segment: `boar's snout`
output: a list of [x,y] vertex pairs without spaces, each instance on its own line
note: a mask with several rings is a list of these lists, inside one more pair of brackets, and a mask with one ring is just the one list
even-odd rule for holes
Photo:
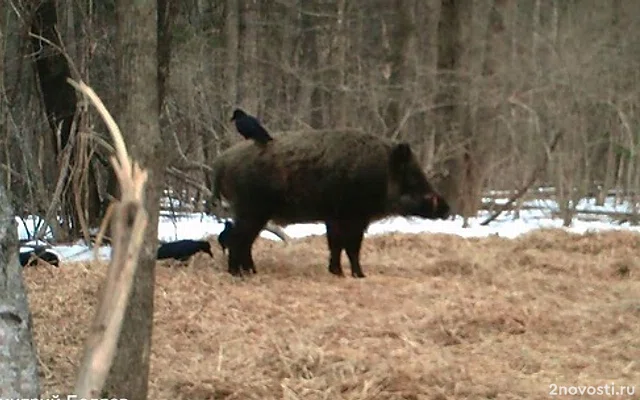
[[440,195],[436,193],[429,193],[424,198],[424,204],[423,209],[426,218],[437,219],[435,218],[446,219],[449,215],[451,210],[449,205],[445,199]]
[[395,181],[398,182],[400,196],[397,205],[398,209],[396,211],[405,216],[417,216],[430,219],[446,219],[449,215],[450,211],[450,207],[446,200],[432,188],[411,149],[409,144],[405,143],[400,143],[395,145],[391,151],[389,164]]
[[430,193],[423,196],[417,196],[405,195],[400,198],[400,214],[407,216],[416,216],[429,219],[445,219],[449,216],[451,209],[445,198],[436,193]]

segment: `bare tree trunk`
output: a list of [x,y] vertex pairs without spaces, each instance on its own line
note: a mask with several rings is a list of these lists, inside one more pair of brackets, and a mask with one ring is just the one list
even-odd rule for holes
[[571,160],[566,160],[567,157],[561,155],[556,158],[556,173],[557,179],[555,183],[555,197],[563,222],[563,226],[566,227],[570,226],[572,221],[573,216],[571,210],[571,205],[570,203],[571,195],[570,191],[573,184],[566,171],[571,167],[568,166]]
[[337,10],[336,29],[337,35],[334,37],[335,45],[334,63],[337,69],[337,89],[332,93],[333,98],[331,105],[333,109],[332,115],[333,125],[335,127],[343,128],[348,126],[348,109],[346,87],[347,83],[346,76],[348,66],[347,61],[348,32],[347,27],[346,0],[337,0]]
[[610,123],[607,147],[605,159],[605,169],[603,173],[603,180],[596,197],[596,204],[600,206],[604,205],[608,193],[614,185],[615,175],[615,157],[614,148],[615,142],[613,129],[617,129]]
[[299,55],[301,70],[300,83],[297,95],[297,110],[295,114],[298,119],[309,125],[314,129],[318,129],[322,127],[322,120],[321,97],[316,82],[319,62],[318,45],[318,38],[316,32],[314,14],[315,8],[308,6],[304,6],[310,2],[299,1],[298,5],[300,16],[299,20],[300,28],[300,39],[302,44]]
[[239,28],[239,17],[238,13],[239,9],[239,0],[226,0],[225,36],[226,42],[226,46],[227,62],[225,70],[225,82],[227,86],[226,90],[229,101],[233,104],[239,101],[238,96],[237,80],[238,74]]
[[[468,219],[476,215],[481,203],[482,191],[490,169],[490,157],[492,145],[499,141],[494,133],[497,129],[496,116],[499,110],[492,106],[486,104],[482,97],[483,89],[487,87],[487,83],[495,81],[497,65],[496,60],[501,58],[499,47],[502,41],[502,33],[505,29],[501,9],[499,2],[495,0],[488,4],[489,8],[486,26],[483,37],[483,51],[481,56],[480,71],[482,79],[471,83],[469,93],[469,106],[464,109],[460,119],[464,121],[462,135],[464,153],[463,158],[464,173],[462,177],[462,186],[461,196],[463,204],[462,212],[464,220],[464,226],[468,226]],[[465,20],[472,20],[470,15]],[[488,126],[490,129],[481,129]]]
[[249,113],[259,114],[260,97],[259,90],[260,85],[258,67],[258,46],[259,2],[256,0],[237,0],[242,4],[241,13],[240,47],[242,54],[242,61],[237,64],[239,68],[238,97],[237,102],[243,106]]
[[616,191],[616,204],[620,204],[624,201],[625,195],[625,189],[622,180],[625,168],[628,160],[625,156],[620,156],[619,161],[616,172],[616,186],[619,190]]
[[536,75],[536,82],[541,77],[542,71],[538,56],[539,56],[540,40],[539,36],[541,31],[540,16],[541,0],[535,0],[533,12],[532,35],[532,61],[534,64],[534,71]]
[[[509,10],[511,22],[510,28],[511,30],[511,37],[509,49],[509,68],[514,71],[517,68],[518,58],[518,48],[520,44],[518,33],[518,23],[519,15],[518,0],[509,0]],[[520,157],[518,135],[513,129],[510,129],[512,146],[512,159],[517,161]],[[520,213],[523,201],[523,199],[521,198],[514,202],[514,206],[513,219],[516,220],[520,218]],[[523,178],[520,176],[516,176],[517,181],[515,185],[520,186],[523,182]],[[514,85],[510,82],[511,84],[507,91],[512,92]]]
[[29,308],[27,295],[22,275],[22,268],[18,262],[18,245],[14,214],[5,191],[4,185],[0,183],[0,344],[0,398],[40,398],[40,386],[36,353],[32,335],[32,318]]
[[[439,128],[434,147],[438,148],[441,142],[450,142],[452,137],[457,137],[460,131],[459,122],[461,93],[459,79],[457,75],[460,61],[461,49],[461,25],[459,9],[463,0],[441,0],[440,16],[438,21],[437,34],[437,44],[438,48],[437,65],[438,80],[435,100]],[[457,169],[458,161],[456,156],[444,162],[448,172],[441,184],[441,189],[444,195],[450,199],[453,213],[460,214],[460,205],[459,182],[457,182]]]
[[36,35],[42,36],[45,40],[38,38],[32,39],[34,53],[36,57],[35,62],[37,67],[45,110],[51,128],[55,154],[58,155],[66,145],[71,134],[72,124],[76,109],[77,97],[72,87],[67,84],[66,79],[71,77],[70,67],[64,55],[59,50],[62,46],[59,36],[57,11],[55,0],[45,0],[40,4],[35,13],[33,23],[33,30]]
[[[144,199],[149,221],[139,259],[139,265],[135,275],[133,288],[118,343],[118,351],[105,387],[109,396],[126,398],[132,400],[142,400],[147,398],[153,321],[155,270],[159,200],[164,172],[163,138],[160,132],[159,118],[160,96],[164,92],[158,88],[160,69],[167,67],[158,65],[158,56],[164,52],[158,48],[158,3],[154,0],[142,0],[134,2],[118,0],[116,4],[117,22],[116,43],[118,74],[121,101],[118,105],[119,123],[133,159],[137,160],[149,173],[147,188]],[[165,54],[161,59],[168,59]]]
[[[597,205],[603,205],[610,189],[615,186],[616,176],[616,164],[615,147],[618,139],[620,130],[617,114],[609,118],[608,140],[606,154],[606,161],[602,186],[599,191],[597,198]],[[620,0],[612,0],[611,5],[611,45],[615,47],[619,53],[619,46],[621,39],[620,25],[621,9]],[[613,73],[612,82],[607,82],[611,88],[609,101],[615,104],[616,100],[616,93],[618,93],[624,88],[620,88],[618,73]]]
[[637,166],[635,165],[638,163],[637,156],[635,150],[635,146],[633,138],[629,136],[627,147],[629,150],[629,154],[627,164],[626,174],[624,183],[625,193],[625,200],[629,203],[633,201],[635,189],[634,184],[634,175],[636,171]]
[[158,94],[158,108],[161,115],[166,96],[167,83],[170,73],[170,67],[171,53],[173,34],[172,28],[174,19],[178,12],[178,0],[157,0],[157,13],[158,17],[157,28],[157,60],[158,64],[157,68],[158,72],[157,76],[158,84],[157,88]]
[[458,9],[456,13],[457,21],[457,32],[451,31],[451,35],[457,37],[458,47],[458,61],[456,78],[458,88],[458,98],[456,102],[457,119],[459,126],[456,144],[458,148],[453,159],[453,165],[455,165],[456,174],[457,200],[458,212],[463,218],[463,228],[469,227],[469,218],[475,216],[478,205],[478,200],[474,194],[475,188],[479,180],[478,173],[478,158],[473,111],[476,104],[471,104],[471,85],[462,76],[459,72],[464,69],[471,69],[471,62],[463,66],[462,59],[462,33],[461,26],[472,26],[473,14],[471,8],[474,4],[467,0],[456,0]]
[[[58,158],[67,145],[74,147],[69,160],[69,174],[59,168],[58,174],[65,174],[64,181],[71,181],[70,187],[62,192],[62,206],[64,218],[71,222],[72,229],[71,234],[74,238],[81,233],[88,239],[88,228],[97,226],[101,207],[96,181],[96,175],[89,166],[93,154],[88,142],[74,136],[83,126],[86,133],[88,125],[81,114],[76,115],[77,97],[74,90],[65,82],[71,75],[71,68],[66,55],[80,61],[80,69],[84,66],[84,52],[81,58],[79,51],[81,44],[74,43],[72,49],[66,49],[60,37],[64,31],[60,27],[66,25],[69,33],[73,34],[75,28],[73,16],[73,4],[67,3],[65,8],[67,17],[66,24],[58,22],[58,12],[55,1],[47,0],[39,4],[35,12],[32,23],[34,33],[44,38],[32,38],[32,43],[45,112],[51,129],[49,140],[54,155]],[[50,156],[50,152],[46,151],[44,156]],[[61,165],[61,168],[66,169],[68,165]],[[47,182],[56,182],[52,178]]]
[[563,222],[563,227],[570,227],[574,216],[574,209],[575,205],[573,202],[578,175],[578,167],[580,154],[576,154],[575,149],[579,148],[579,140],[578,136],[582,134],[579,126],[567,131],[561,152],[555,159],[555,165],[556,169],[555,173],[556,179],[555,185],[556,191],[556,199]]
[[0,161],[4,161],[9,168],[4,173],[5,190],[9,191],[11,190],[12,176],[10,168],[11,164],[11,155],[9,150],[10,136],[9,131],[7,128],[8,110],[6,106],[7,102],[5,98],[6,94],[4,90],[5,86],[5,82],[4,78],[5,74],[5,67],[4,62],[6,53],[5,52],[5,40],[7,40],[4,34],[5,24],[4,18],[0,14],[0,87],[2,90],[0,93],[0,134],[4,143],[4,148],[2,149],[4,153],[5,159]]
[[639,194],[640,192],[640,163],[636,162],[635,165],[635,170],[633,175],[632,188],[632,193],[629,197],[630,210],[629,211],[632,216],[630,220],[630,225],[638,225],[638,213],[639,211],[638,202],[640,198]]
[[388,42],[387,55],[390,73],[388,80],[390,98],[384,114],[385,124],[389,133],[394,133],[397,137],[402,130],[401,122],[403,118],[402,113],[406,112],[407,94],[405,87],[411,79],[410,60],[415,39],[415,0],[395,0],[395,12],[387,25],[393,27],[389,33],[391,37]]

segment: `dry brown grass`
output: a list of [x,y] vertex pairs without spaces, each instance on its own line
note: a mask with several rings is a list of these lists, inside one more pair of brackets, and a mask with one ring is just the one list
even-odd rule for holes
[[[199,254],[188,267],[159,265],[157,269],[156,304],[151,373],[151,399],[547,399],[551,383],[569,385],[636,384],[636,398],[640,391],[640,268],[636,259],[640,249],[640,236],[625,231],[580,235],[545,229],[513,240],[499,238],[465,239],[453,236],[396,234],[366,238],[361,259],[367,279],[336,278],[326,270],[327,253],[324,236],[294,241],[290,246],[259,239],[253,251],[259,274],[241,282],[228,276],[222,253],[215,253],[215,260]],[[46,394],[70,392],[90,319],[95,306],[97,289],[106,272],[106,264],[90,264],[69,264],[57,270],[37,267],[26,270],[36,338],[43,370]],[[349,268],[343,255],[345,273]]]

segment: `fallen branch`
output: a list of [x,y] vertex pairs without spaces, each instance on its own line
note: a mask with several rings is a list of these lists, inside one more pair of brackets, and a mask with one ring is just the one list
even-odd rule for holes
[[521,198],[534,184],[538,180],[539,176],[546,169],[551,154],[556,148],[563,133],[562,131],[558,131],[551,142],[549,148],[540,164],[532,173],[526,184],[519,189],[499,208],[490,216],[481,223],[481,227],[487,225],[496,219],[505,211],[510,208],[512,204]]
[[[640,217],[640,215],[629,212],[619,211],[584,209],[577,208],[570,211],[575,215],[596,216],[602,216],[609,217],[615,220],[624,222],[633,221],[637,221]],[[544,211],[548,212],[555,217],[561,215],[563,211],[549,207],[525,204],[518,207],[521,210],[529,211],[533,210],[540,211]],[[489,211],[491,207],[487,208],[486,205],[479,209]],[[505,211],[513,211],[516,207],[508,207]],[[497,205],[494,203],[489,203],[489,205]],[[500,206],[504,206],[501,203]]]
[[[123,138],[117,125],[100,99],[93,90],[82,82],[78,83],[68,78],[67,82],[90,99],[104,120],[113,138],[116,156],[111,156],[110,160],[119,183],[122,198],[114,205],[112,255],[105,283],[101,291],[101,296],[85,347],[75,387],[75,394],[79,398],[99,398],[112,364],[138,261],[139,254],[148,219],[143,203],[144,188],[147,180],[147,172],[131,161],[128,155]],[[107,223],[105,218],[103,225]]]

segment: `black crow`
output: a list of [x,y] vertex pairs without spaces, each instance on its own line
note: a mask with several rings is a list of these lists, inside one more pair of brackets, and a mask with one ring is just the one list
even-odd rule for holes
[[181,261],[186,261],[195,254],[201,251],[206,253],[213,257],[211,250],[210,244],[208,241],[198,240],[179,240],[179,241],[164,243],[160,245],[157,251],[157,260],[172,258]]
[[40,259],[54,266],[59,267],[59,258],[57,254],[43,246],[35,246],[32,250],[21,252],[19,252],[19,262],[23,267],[27,265],[32,266],[36,265],[39,259]]
[[226,249],[228,246],[229,248],[229,243],[230,237],[233,227],[234,226],[232,221],[228,220],[225,223],[223,231],[219,234],[218,238],[218,242],[220,245],[223,251],[224,254]]
[[246,139],[252,139],[259,144],[264,145],[273,139],[266,130],[255,117],[247,114],[242,109],[234,109],[231,121],[235,121],[236,130]]

